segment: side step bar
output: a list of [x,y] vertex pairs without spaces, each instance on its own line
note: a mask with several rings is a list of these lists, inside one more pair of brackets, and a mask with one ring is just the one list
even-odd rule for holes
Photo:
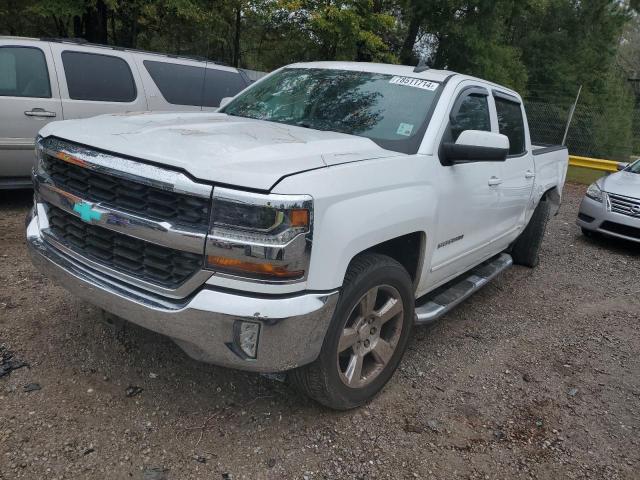
[[469,297],[513,264],[510,254],[502,253],[486,261],[444,285],[438,288],[417,300],[415,309],[416,323],[421,325],[430,324],[447,313],[460,303]]

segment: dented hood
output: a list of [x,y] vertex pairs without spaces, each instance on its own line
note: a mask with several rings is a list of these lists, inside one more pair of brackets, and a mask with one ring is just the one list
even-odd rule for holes
[[110,152],[181,169],[201,180],[267,191],[284,176],[336,164],[400,154],[383,149],[369,139],[340,133],[323,131],[215,113],[138,113],[104,115],[88,119],[69,120],[47,124],[40,133],[43,137],[52,136]]

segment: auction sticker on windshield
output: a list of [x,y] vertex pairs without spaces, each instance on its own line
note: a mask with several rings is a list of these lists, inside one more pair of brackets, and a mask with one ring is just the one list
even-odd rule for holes
[[413,78],[409,77],[393,76],[389,82],[389,83],[419,88],[426,90],[433,91],[438,88],[438,83],[433,82],[421,79]]
[[413,124],[404,123],[400,123],[400,124],[396,132],[396,134],[404,136],[410,136],[413,130],[414,126]]

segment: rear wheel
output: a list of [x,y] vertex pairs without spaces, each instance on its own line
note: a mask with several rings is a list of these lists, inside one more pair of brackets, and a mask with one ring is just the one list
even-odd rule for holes
[[413,323],[414,305],[412,282],[407,272],[399,263],[387,256],[376,254],[364,254],[353,260],[346,275],[343,290],[319,357],[312,363],[290,372],[289,378],[301,391],[320,403],[335,409],[344,410],[360,406],[375,396],[388,381],[399,364],[405,351]]
[[537,266],[539,262],[539,254],[542,242],[550,215],[551,209],[550,204],[544,197],[539,203],[534,212],[527,226],[514,243],[512,247],[511,253],[514,263],[532,268]]

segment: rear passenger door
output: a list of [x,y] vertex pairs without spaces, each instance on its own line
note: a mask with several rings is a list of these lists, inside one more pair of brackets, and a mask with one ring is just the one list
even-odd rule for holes
[[496,227],[505,237],[505,241],[509,242],[516,237],[524,226],[525,216],[532,194],[535,177],[535,168],[531,151],[531,146],[527,144],[529,136],[527,132],[523,106],[518,98],[505,92],[493,90],[493,98],[495,103],[499,133],[506,135],[510,142],[509,154],[505,162],[501,163],[502,173],[502,183],[499,187],[499,212]]
[[63,119],[57,80],[49,44],[45,42],[22,40],[0,40],[0,186],[4,185],[17,184],[18,179],[29,179],[33,164],[34,139],[40,129],[50,121]]
[[145,93],[131,53],[104,48],[87,47],[62,43],[52,43],[51,45],[55,60],[56,68],[61,78],[60,89],[65,119],[82,118],[108,113],[144,111],[148,109]]

